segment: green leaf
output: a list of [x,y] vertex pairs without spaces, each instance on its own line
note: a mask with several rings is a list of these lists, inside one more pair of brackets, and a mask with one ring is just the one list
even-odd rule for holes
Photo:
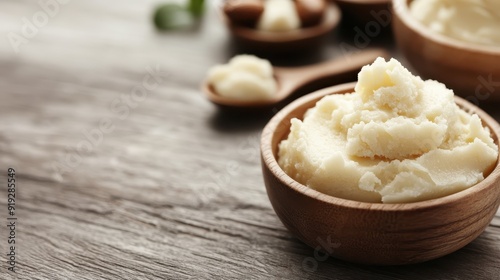
[[161,30],[170,30],[184,28],[190,26],[193,22],[191,14],[183,7],[179,5],[170,3],[159,6],[155,11],[153,20],[157,28]]
[[200,17],[203,14],[204,10],[204,0],[189,0],[189,2],[187,8],[190,13],[194,16],[196,17]]

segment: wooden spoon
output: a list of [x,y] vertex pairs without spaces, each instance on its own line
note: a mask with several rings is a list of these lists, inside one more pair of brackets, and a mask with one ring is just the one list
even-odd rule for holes
[[346,55],[339,58],[318,64],[300,67],[291,68],[279,67],[273,67],[275,77],[278,84],[278,91],[273,99],[254,101],[249,101],[230,98],[218,95],[210,84],[205,80],[202,85],[202,89],[208,99],[212,102],[223,107],[246,108],[254,108],[272,106],[281,102],[298,90],[306,86],[310,86],[316,89],[329,85],[333,85],[338,83],[355,80],[359,71],[363,66],[371,63],[378,57],[390,58],[390,56],[386,51],[379,49],[372,49],[353,54]]
[[233,24],[222,11],[221,15],[224,22],[240,47],[251,52],[279,54],[297,52],[315,48],[321,45],[328,34],[337,26],[341,18],[341,12],[338,6],[334,3],[330,3],[326,9],[322,20],[319,24],[309,27],[303,27],[299,29],[283,32],[274,32],[258,30],[254,28],[234,23]]

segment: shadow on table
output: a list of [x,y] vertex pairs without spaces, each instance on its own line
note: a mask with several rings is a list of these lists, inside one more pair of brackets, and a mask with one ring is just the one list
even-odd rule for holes
[[277,108],[269,108],[260,110],[240,109],[222,109],[218,108],[217,112],[209,119],[209,126],[215,130],[221,132],[231,132],[254,131],[259,131],[263,129],[266,124],[278,110]]

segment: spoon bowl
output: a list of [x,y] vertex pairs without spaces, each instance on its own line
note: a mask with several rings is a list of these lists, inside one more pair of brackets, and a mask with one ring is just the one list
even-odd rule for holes
[[241,48],[254,53],[280,54],[287,53],[294,53],[314,49],[320,46],[329,33],[337,26],[341,18],[341,12],[337,5],[333,3],[329,3],[326,9],[321,22],[314,26],[301,28],[296,30],[281,32],[274,32],[258,30],[254,28],[233,23],[227,18],[223,12],[221,13],[224,22],[237,43]]
[[[498,160],[493,171],[481,182],[463,191],[440,198],[414,203],[389,204],[360,202],[329,196],[299,183],[286,174],[278,164],[278,145],[290,133],[290,121],[294,118],[302,119],[308,109],[314,107],[317,101],[326,95],[349,93],[354,91],[355,83],[349,83],[324,89],[305,96],[288,105],[274,116],[263,130],[261,141],[261,157],[264,180],[269,199],[277,215],[286,227],[297,237],[312,248],[324,251],[337,258],[358,263],[381,265],[399,265],[423,262],[449,254],[465,246],[481,234],[492,220],[500,204],[500,164]],[[467,112],[477,114],[489,129],[496,144],[499,144],[500,126],[495,120],[480,109],[461,98],[455,97],[456,104]]]
[[363,51],[356,53],[343,56],[339,58],[318,64],[293,68],[279,67],[273,67],[274,75],[278,85],[278,91],[273,99],[254,101],[250,101],[234,99],[218,95],[208,81],[204,81],[202,85],[202,90],[208,99],[215,104],[223,107],[242,108],[255,108],[272,107],[282,102],[298,90],[306,86],[317,89],[339,83],[356,80],[357,75],[362,67],[373,62],[378,57],[390,58],[390,56],[386,51],[379,49],[372,49]]

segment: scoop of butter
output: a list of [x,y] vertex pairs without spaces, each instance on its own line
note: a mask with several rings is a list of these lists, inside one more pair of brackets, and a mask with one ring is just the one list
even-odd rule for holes
[[440,197],[463,190],[481,181],[494,165],[498,156],[498,148],[491,137],[488,129],[483,127],[478,115],[471,115],[460,109],[454,102],[454,94],[442,84],[432,80],[424,81],[419,77],[414,76],[394,58],[387,62],[379,57],[372,65],[366,66],[360,71],[354,93],[326,96],[307,112],[303,120],[293,119],[289,136],[279,144],[279,164],[287,174],[299,182],[326,194],[347,199],[370,202],[398,203],[420,201]]
[[264,100],[270,99],[274,97],[277,90],[277,84],[273,76],[273,70],[269,61],[250,55],[238,55],[231,59],[227,65],[218,65],[209,70],[208,77],[208,83],[213,86],[217,94],[225,97],[247,101]]
[[300,28],[301,23],[298,12],[297,12],[294,1],[290,0],[266,0],[264,6],[264,11],[259,20],[257,24],[257,28],[261,30],[268,31],[287,31],[296,29]]
[[427,27],[434,32],[439,33],[452,38],[471,43],[484,45],[499,46],[500,42],[500,1],[496,0],[413,0],[410,5],[410,11],[412,16]]

